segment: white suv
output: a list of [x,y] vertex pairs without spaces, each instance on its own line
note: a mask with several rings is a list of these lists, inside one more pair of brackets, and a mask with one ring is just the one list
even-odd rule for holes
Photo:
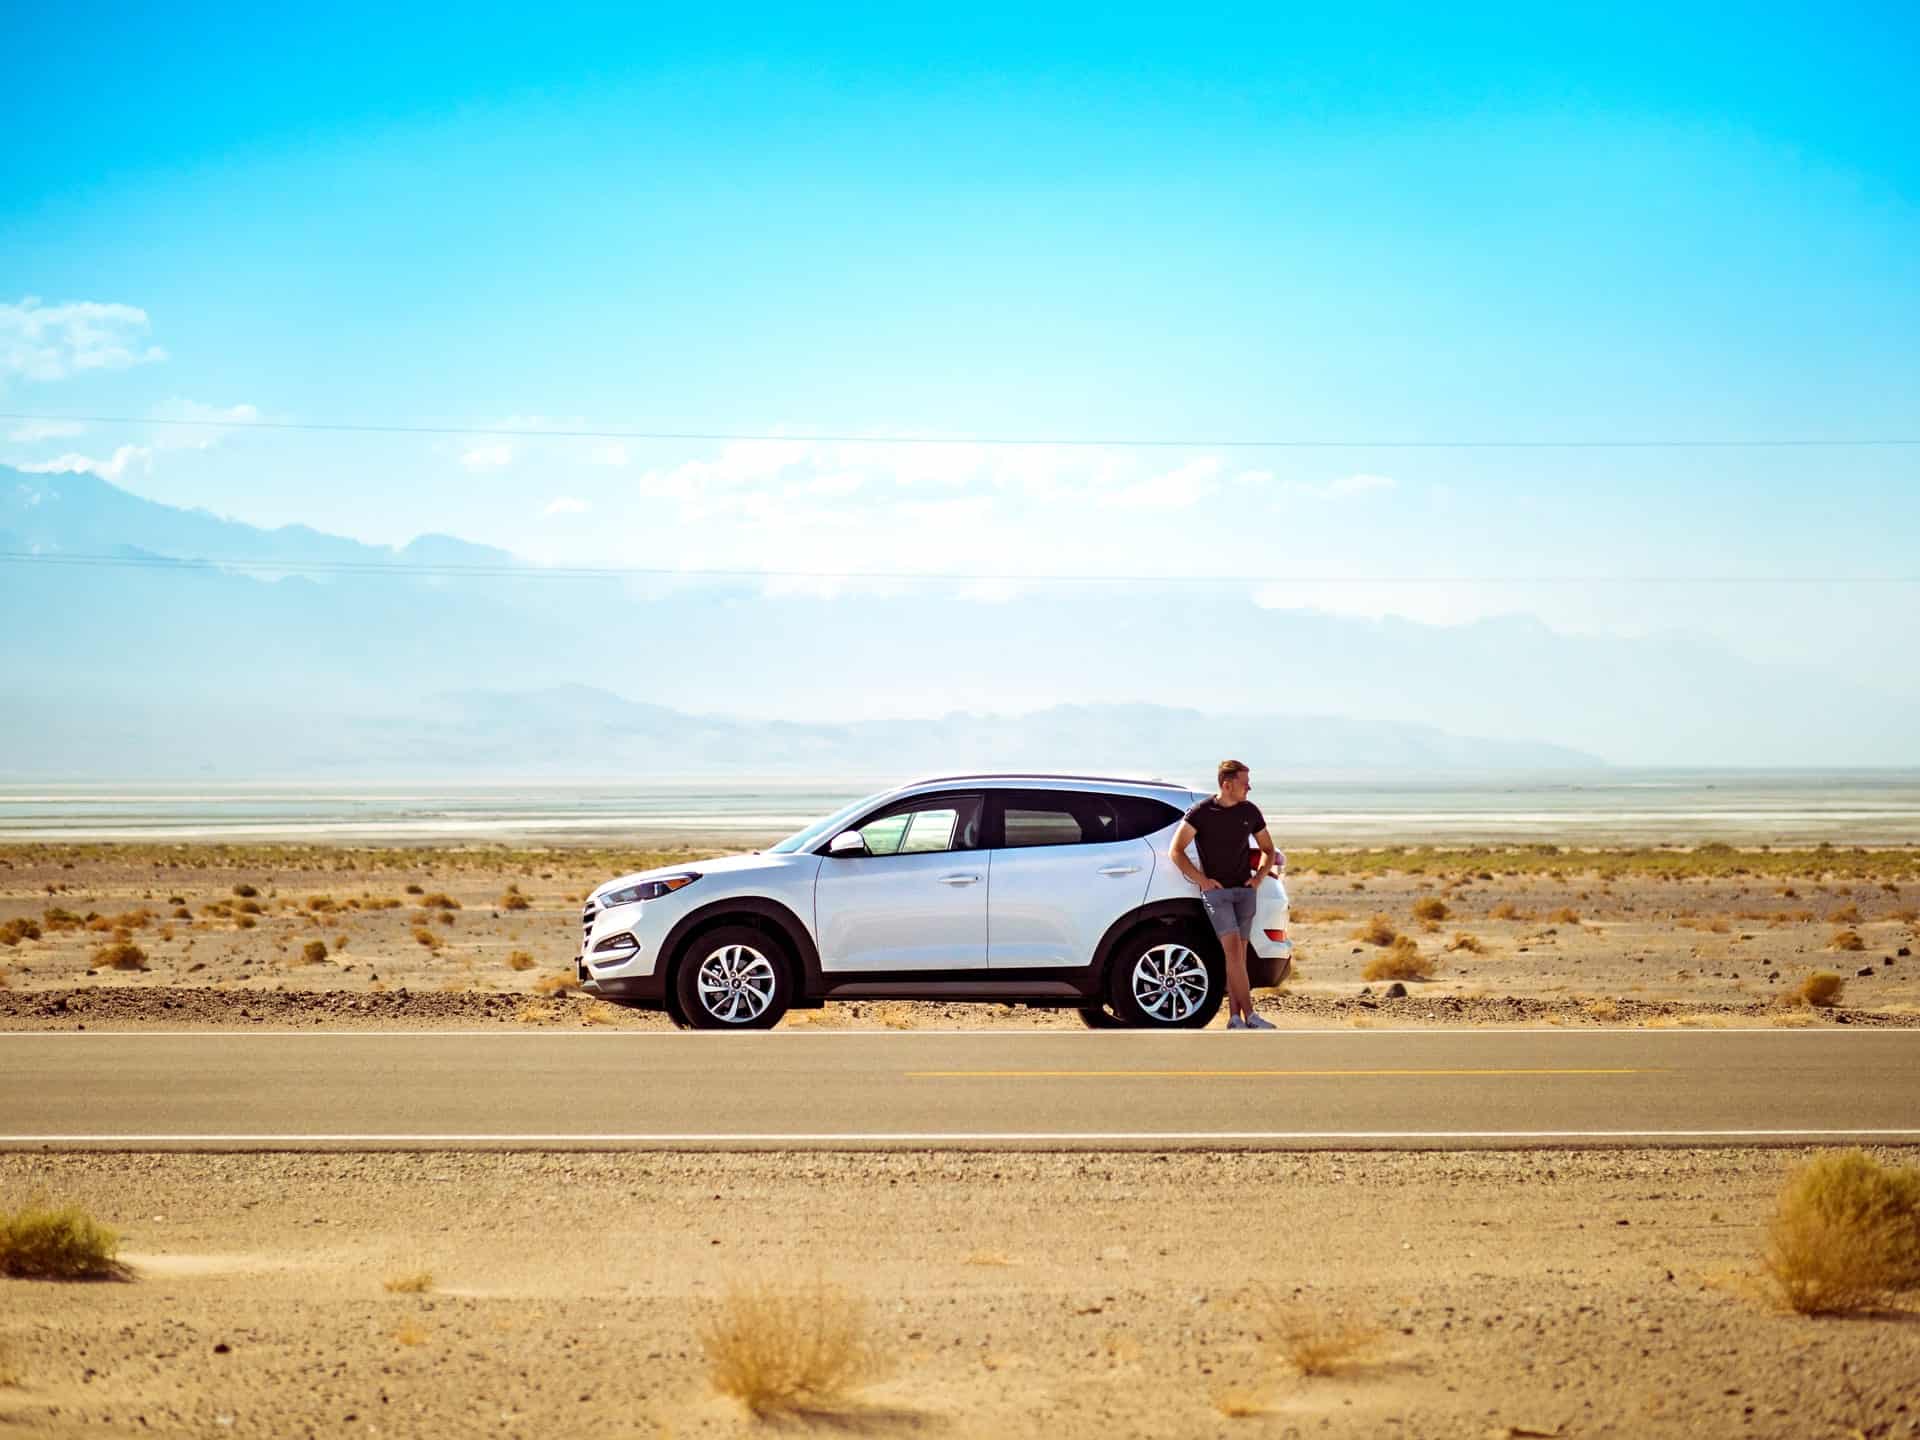
[[[1074,1008],[1089,1026],[1201,1027],[1213,1017],[1223,998],[1224,958],[1193,885],[1172,865],[1167,850],[1183,812],[1202,795],[1168,782],[1009,774],[950,776],[916,782],[859,800],[765,851],[623,876],[594,890],[584,907],[578,973],[586,992],[623,1004],[666,1010],[678,1024],[703,1029],[768,1029],[791,1007],[817,1008],[827,1000],[887,998],[991,1001]],[[1261,884],[1248,965],[1254,986],[1278,984],[1290,967],[1287,891],[1277,875]]]

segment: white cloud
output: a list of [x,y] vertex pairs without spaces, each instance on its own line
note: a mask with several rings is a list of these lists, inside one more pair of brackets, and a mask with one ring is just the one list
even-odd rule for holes
[[153,408],[154,419],[189,423],[157,426],[153,447],[159,450],[203,450],[213,448],[239,425],[260,420],[260,413],[256,406],[244,403],[227,406],[217,406],[177,397]]
[[547,516],[566,514],[579,514],[587,512],[590,508],[588,502],[577,498],[561,496],[554,499],[545,507],[543,514]]
[[1218,491],[1219,460],[1212,457],[1202,457],[1170,471],[1135,482],[1105,495],[1106,503],[1120,508],[1139,509],[1187,509]]
[[461,465],[468,470],[477,471],[505,467],[511,463],[514,456],[513,447],[503,441],[491,441],[471,446],[465,450],[460,459]]
[[133,465],[150,470],[153,451],[150,447],[126,445],[116,449],[110,458],[102,460],[72,452],[48,461],[17,465],[18,470],[33,473],[56,474],[88,473],[107,480],[117,480]]
[[166,351],[145,341],[150,324],[146,311],[130,305],[82,301],[50,306],[30,295],[18,303],[0,303],[0,380],[12,375],[35,381],[55,381],[86,370],[119,369],[166,359]]
[[69,421],[36,421],[19,422],[8,433],[8,440],[17,443],[35,443],[46,439],[74,437],[84,433],[85,426],[79,422]]
[[1284,482],[1279,488],[1279,494],[1302,498],[1337,500],[1391,491],[1397,488],[1397,482],[1389,476],[1365,473],[1355,473],[1321,484],[1293,481]]
[[623,468],[630,463],[631,457],[628,447],[624,443],[616,442],[594,447],[588,455],[589,463],[600,466]]

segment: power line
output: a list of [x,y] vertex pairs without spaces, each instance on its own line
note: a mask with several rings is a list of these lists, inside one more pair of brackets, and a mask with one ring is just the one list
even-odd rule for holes
[[[251,574],[326,576],[388,575],[405,578],[616,579],[628,578],[834,580],[922,583],[1245,585],[1248,579],[1170,574],[981,573],[718,568],[551,566],[499,563],[470,564],[218,559],[194,559],[160,556],[0,551],[0,562],[63,567],[149,569],[182,572],[233,571]],[[1920,583],[1920,575],[1670,575],[1293,575],[1278,576],[1273,583],[1301,585],[1692,585],[1903,585]]]
[[832,433],[816,434],[734,431],[527,428],[519,427],[396,425],[326,422],[166,418],[0,412],[0,420],[74,424],[151,425],[241,430],[398,435],[627,440],[651,442],[720,442],[821,443],[868,445],[1169,449],[1331,450],[1592,450],[1847,449],[1920,447],[1920,438],[1714,438],[1507,440],[1484,439],[1403,440],[1101,437],[867,435]]

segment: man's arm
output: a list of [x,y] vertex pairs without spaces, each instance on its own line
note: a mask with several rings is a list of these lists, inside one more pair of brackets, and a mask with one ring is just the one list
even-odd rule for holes
[[1248,884],[1257,888],[1267,874],[1278,872],[1277,849],[1267,828],[1263,827],[1253,837],[1260,850],[1260,860],[1255,868]]
[[1170,846],[1169,855],[1177,869],[1203,892],[1219,888],[1219,884],[1205,875],[1193,862],[1187,853],[1196,833],[1191,823],[1183,821],[1177,829]]

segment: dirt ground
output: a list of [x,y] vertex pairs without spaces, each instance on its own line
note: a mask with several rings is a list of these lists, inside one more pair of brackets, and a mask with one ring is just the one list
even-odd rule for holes
[[[1298,978],[1261,1005],[1282,1024],[1919,1024],[1920,852],[1772,851],[1691,856],[1649,851],[1542,856],[1526,850],[1309,856],[1289,872]],[[191,846],[0,847],[0,921],[33,921],[42,935],[0,948],[0,1027],[614,1025],[652,1027],[666,1020],[568,996],[581,899],[593,886],[625,869],[712,853],[697,844],[657,853]],[[793,1015],[786,1023],[858,1027],[1078,1026],[1071,1012],[999,1006],[851,1002]],[[1392,1001],[1362,973],[1382,948],[1354,935],[1377,914],[1412,940],[1435,974]],[[1847,982],[1837,1009],[1782,1011],[1777,999],[1823,969]],[[94,968],[118,930],[141,954],[141,969]],[[1446,907],[1443,919],[1416,918],[1419,903]],[[58,911],[74,917],[73,928],[54,929]]]
[[[0,1156],[0,1194],[82,1198],[123,1231],[135,1278],[123,1283],[0,1282],[0,1431],[36,1435],[743,1435],[768,1427],[713,1391],[699,1331],[738,1283],[834,1284],[859,1297],[889,1372],[858,1403],[797,1427],[824,1433],[1074,1437],[1149,1436],[1908,1436],[1920,1434],[1920,1312],[1815,1321],[1779,1309],[1756,1277],[1760,1231],[1792,1151],[1656,1151],[1433,1154],[369,1154]],[[1287,1331],[1345,1326],[1378,1331],[1347,1374],[1303,1378],[1276,1345]],[[422,1271],[433,1277],[426,1294],[389,1294],[383,1282]]]

